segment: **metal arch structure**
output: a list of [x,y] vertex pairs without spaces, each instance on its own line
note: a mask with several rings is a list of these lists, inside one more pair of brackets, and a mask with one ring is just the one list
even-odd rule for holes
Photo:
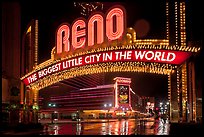
[[[194,47],[189,47],[185,45],[185,42],[181,42],[180,45],[171,45],[168,35],[168,30],[167,33],[167,39],[160,40],[158,39],[146,39],[144,40],[136,39],[136,31],[132,28],[127,28],[124,37],[120,40],[115,40],[111,42],[101,44],[99,48],[95,48],[86,51],[82,51],[72,55],[65,56],[61,58],[55,58],[56,48],[54,47],[51,52],[51,59],[44,62],[35,66],[33,70],[21,78],[22,82],[26,85],[27,89],[33,92],[34,100],[33,107],[38,109],[37,99],[38,101],[38,93],[40,89],[44,88],[63,80],[79,76],[90,74],[100,73],[105,72],[139,72],[160,74],[168,76],[168,97],[170,104],[170,122],[178,122],[181,120],[184,122],[192,121],[196,121],[196,108],[195,85],[195,78],[194,65],[191,59],[196,53],[200,51],[200,48]],[[80,59],[85,59],[85,57],[92,55],[96,56],[100,54],[102,55],[105,54],[118,52],[119,50],[122,54],[126,51],[131,51],[132,54],[136,51],[144,51],[149,52],[152,54],[158,52],[162,53],[158,55],[171,53],[175,54],[177,61],[172,61],[167,62],[167,54],[165,60],[163,57],[163,63],[161,58],[156,60],[145,60],[129,58],[130,59],[112,60],[101,60],[89,63],[78,63]],[[68,62],[71,63],[71,67],[64,67],[62,66]],[[147,55],[146,56],[148,58],[152,58]],[[186,36],[180,36],[184,38]]]

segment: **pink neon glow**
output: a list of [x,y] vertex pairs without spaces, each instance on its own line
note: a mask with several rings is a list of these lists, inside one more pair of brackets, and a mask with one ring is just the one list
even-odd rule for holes
[[130,111],[131,110],[133,110],[133,107],[132,109],[131,104],[129,104]]
[[150,102],[147,102],[147,105],[150,105]]
[[88,46],[93,46],[94,44],[94,22],[97,22],[97,34],[96,32],[97,36],[97,44],[99,44],[103,43],[104,39],[104,33],[103,29],[104,30],[103,18],[100,14],[96,14],[90,18],[88,24]]
[[[88,95],[86,94],[91,92],[91,95],[101,93],[101,94],[104,93],[109,94],[114,94],[109,90],[103,90],[103,92],[102,92],[99,90],[97,91],[92,92],[94,91],[85,91],[75,92],[69,93],[73,96],[74,95],[83,95],[81,96],[85,95],[83,94]],[[58,96],[50,97],[54,99],[54,98],[58,98],[71,97],[69,95],[67,96]],[[110,93],[108,93],[108,92],[109,92]]]
[[[112,95],[105,95],[103,96],[94,96],[82,97],[77,97],[77,99],[82,98],[100,98],[110,96]],[[61,99],[50,99],[53,100],[63,100]],[[63,98],[66,99],[74,99],[70,97],[71,98]]]
[[[65,102],[62,100],[63,101],[59,100],[61,101],[57,101],[57,103],[64,104],[68,104],[73,103],[71,104],[76,103],[87,103],[88,102],[89,104],[90,100],[82,100],[84,101],[76,99],[74,100],[73,100],[70,102]],[[104,98],[100,98],[102,99],[92,100],[90,101],[92,102],[103,102],[104,104]]]
[[[72,29],[72,45],[74,49],[80,48],[84,47],[86,41],[85,34],[86,36],[86,31],[85,29],[86,25],[84,21],[82,20],[78,20],[73,24]],[[80,39],[78,42],[78,38]]]
[[[95,92],[97,91],[93,92],[89,92],[91,91],[84,93],[83,92],[77,93],[69,93],[73,96],[78,95],[91,95],[96,94],[94,95],[98,94],[96,95],[105,94],[111,94],[113,93],[107,90],[106,91],[108,92],[100,92],[102,91]],[[87,94],[88,93],[90,94]]]
[[[72,100],[72,101],[77,99],[80,98],[91,98],[95,97],[93,98],[100,97],[102,98],[100,99],[104,99],[104,96],[110,96],[110,97],[114,95],[106,95],[100,96],[102,95],[98,96],[92,96],[86,97],[82,96],[78,97],[72,97],[60,98],[50,99],[53,100],[58,101],[56,100],[60,101],[67,100],[67,99]],[[97,100],[98,100],[98,99],[97,98]],[[80,100],[80,102],[81,102],[81,101]]]
[[118,93],[117,86],[117,81],[115,85],[116,86],[115,89],[115,108],[119,107],[118,106],[118,98],[117,95],[118,97],[117,91]]
[[75,92],[71,92],[70,95],[62,96],[56,96],[58,97],[54,96],[50,98],[58,98],[69,97],[71,94],[71,96],[75,95],[79,95],[84,96],[84,93],[86,95],[91,93],[93,94],[91,95],[96,94],[100,93],[98,94],[102,93],[106,93],[107,94],[108,93],[109,94],[113,92],[109,90],[103,90],[103,92],[100,91],[102,90],[99,90],[95,91],[83,91]]
[[104,95],[102,96],[90,96],[86,97],[82,96],[78,97],[73,97],[75,98],[71,97],[62,98],[60,99],[61,98],[55,99],[50,99],[53,100],[65,100],[70,99],[68,100],[73,100],[81,98],[96,98],[100,97],[100,98],[108,96],[113,96],[111,95]]
[[[70,31],[68,25],[64,25],[60,26],[60,27],[57,32],[57,54],[62,53],[62,48],[64,44],[64,51],[66,52],[70,50],[70,44],[69,39]],[[63,33],[64,31],[64,36],[62,35]]]
[[[113,94],[107,93],[100,93],[99,95],[99,93],[96,95],[100,96],[101,95],[111,95]],[[72,97],[75,97],[84,96],[79,94],[77,95],[72,95]],[[86,96],[89,97],[89,96],[94,94],[95,96],[96,94],[92,93],[89,94],[85,94],[85,95]],[[59,98],[62,99],[64,98]],[[69,95],[69,97],[70,97],[70,96]],[[56,98],[55,97],[55,99],[56,99]]]
[[128,94],[129,100],[129,105],[131,108],[131,101],[130,88],[130,84],[129,86],[129,90]]
[[[114,8],[107,14],[106,21],[106,34],[109,40],[115,40],[121,37],[124,31],[124,17],[123,10],[119,8]],[[116,16],[116,30],[114,33],[113,30],[114,32],[113,28],[114,24],[113,23],[113,17]]]

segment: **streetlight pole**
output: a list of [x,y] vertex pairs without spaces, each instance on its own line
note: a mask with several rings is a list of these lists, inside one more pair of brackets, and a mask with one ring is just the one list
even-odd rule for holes
[[168,100],[166,104],[167,104],[167,112],[168,116],[167,117],[169,121],[170,117],[170,104]]
[[[53,125],[54,121],[54,113],[56,112],[52,113],[51,114],[51,122]],[[48,107],[56,107],[56,104],[54,103],[48,103]]]
[[109,115],[110,109],[112,106],[112,104],[104,104],[104,107],[107,108],[108,108],[107,119],[108,117],[108,123],[109,121]]

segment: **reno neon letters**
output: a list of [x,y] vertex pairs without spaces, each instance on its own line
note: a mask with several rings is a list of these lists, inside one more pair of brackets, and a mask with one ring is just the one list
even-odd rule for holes
[[[71,27],[70,26],[69,24],[63,24],[58,28],[56,36],[56,40],[57,54],[61,54],[63,52],[67,52],[71,50],[72,49],[74,50],[79,49],[85,47],[85,45],[92,46],[95,44],[102,44],[105,40],[106,38],[110,41],[118,39],[122,37],[124,33],[125,27],[125,12],[123,8],[119,6],[120,7],[115,7],[109,10],[105,17],[98,13],[91,16],[88,20],[87,25],[85,19],[79,19],[75,21]],[[95,35],[97,35],[96,40],[95,39]],[[94,33],[95,30],[98,33]]]

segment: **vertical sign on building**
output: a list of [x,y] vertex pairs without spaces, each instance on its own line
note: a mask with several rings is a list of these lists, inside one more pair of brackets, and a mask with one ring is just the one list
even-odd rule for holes
[[117,89],[118,87],[118,98],[119,104],[125,104],[129,103],[129,86],[127,85],[118,85]]
[[131,79],[129,78],[117,77],[113,79],[116,81],[115,84],[115,107],[117,110],[121,110],[125,112],[129,110],[132,110],[131,104],[130,91],[130,87]]

